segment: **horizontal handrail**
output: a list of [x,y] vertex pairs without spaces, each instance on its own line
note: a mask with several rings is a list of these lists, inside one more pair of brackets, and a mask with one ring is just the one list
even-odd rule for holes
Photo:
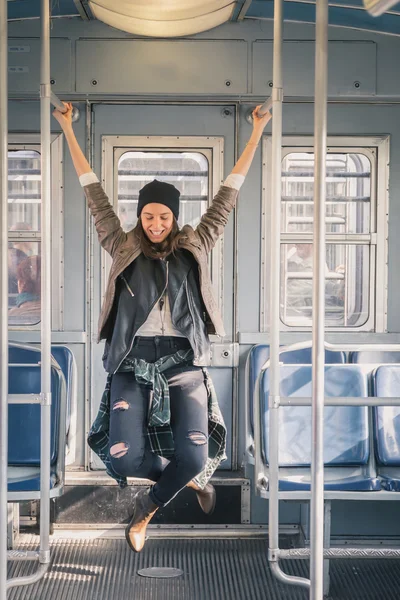
[[[324,402],[325,406],[400,406],[400,397],[374,397],[325,397]],[[312,402],[312,397],[289,397],[281,396],[274,399],[274,404],[282,406],[311,406]]]
[[[353,548],[347,547],[342,548],[334,548],[324,549],[323,553],[324,559],[337,559],[350,558],[354,559],[367,558],[376,558],[385,559],[400,558],[400,548],[390,547],[392,548],[366,548],[357,547]],[[306,559],[310,557],[310,548],[294,548],[285,550],[279,549],[279,559]]]
[[[50,101],[53,106],[62,113],[66,113],[68,109],[65,105],[58,97],[53,91],[50,91]],[[72,109],[72,112],[71,117],[73,122],[77,121],[79,117],[80,113],[78,108],[74,106]]]
[[[393,351],[400,352],[400,344],[374,343],[335,343],[325,342],[325,349],[339,352],[354,351],[352,352],[361,351]],[[301,350],[303,349],[312,347],[311,339],[306,341],[298,342],[284,346],[279,347],[279,354],[289,351]],[[261,369],[266,370],[269,365],[269,358]]]
[[50,93],[50,101],[53,106],[58,110],[63,113],[66,113],[68,109],[65,105],[57,96],[52,90]]
[[40,367],[41,365],[41,363],[39,362],[37,363],[9,363],[8,366],[11,367],[24,367],[22,368],[29,367]]
[[19,577],[8,579],[6,584],[7,590],[16,587],[22,586],[31,585],[39,581],[45,575],[48,570],[50,566],[50,556],[48,562],[42,562],[35,573],[29,576]]
[[41,404],[42,399],[40,394],[8,394],[8,404]]
[[273,102],[272,96],[271,96],[261,105],[257,113],[260,117],[264,116],[267,112],[271,111]]
[[8,551],[7,552],[7,560],[14,561],[30,561],[39,560],[39,556],[40,556],[38,551],[26,551],[14,550],[10,550]]

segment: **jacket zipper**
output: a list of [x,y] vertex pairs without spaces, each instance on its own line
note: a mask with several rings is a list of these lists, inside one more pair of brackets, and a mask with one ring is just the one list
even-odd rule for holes
[[126,286],[126,287],[133,298],[134,296],[134,294],[126,279],[122,273],[121,276],[121,277],[124,282]]
[[166,283],[162,292],[161,296],[158,301],[160,310],[160,314],[161,324],[162,335],[164,335],[165,331],[165,323],[162,317],[162,312],[165,302],[164,297],[166,293],[168,287],[169,277],[169,264],[167,260],[166,263]]
[[[151,307],[149,313],[151,312],[151,311],[154,307],[163,297],[168,285],[168,278],[169,274],[168,267],[168,261],[164,261],[166,262],[166,283],[163,290],[161,294]],[[114,374],[116,373],[127,356],[128,356],[132,349],[134,341],[134,335],[128,350],[121,360],[119,364],[113,373]],[[140,328],[143,324],[143,323],[138,327]],[[126,282],[125,278],[123,278],[125,282]],[[130,290],[132,294],[133,295],[132,291]],[[129,286],[128,289],[130,289]]]
[[[191,317],[193,325],[193,329],[194,327],[194,322],[195,324],[194,317],[194,316],[192,308],[192,299],[190,296],[190,294],[188,286],[187,280],[186,278],[185,284],[186,288],[186,292],[189,310]],[[198,356],[194,356],[195,360],[199,357]]]

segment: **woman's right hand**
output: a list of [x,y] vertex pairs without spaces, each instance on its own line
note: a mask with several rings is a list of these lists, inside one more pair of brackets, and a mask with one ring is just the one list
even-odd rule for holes
[[63,113],[57,109],[54,110],[52,114],[62,127],[63,131],[67,128],[72,128],[72,112],[73,108],[71,102],[63,102],[67,109],[66,113]]

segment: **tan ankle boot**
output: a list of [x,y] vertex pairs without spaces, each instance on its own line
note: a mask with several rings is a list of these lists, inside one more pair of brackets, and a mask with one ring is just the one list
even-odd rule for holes
[[159,507],[151,501],[148,489],[142,489],[134,496],[134,512],[131,520],[125,530],[125,536],[128,544],[133,551],[140,552],[144,546],[146,530],[148,524]]
[[216,503],[216,491],[214,487],[211,483],[207,483],[204,489],[202,489],[192,481],[187,484],[187,488],[188,487],[195,490],[199,504],[204,513],[210,516],[214,511]]

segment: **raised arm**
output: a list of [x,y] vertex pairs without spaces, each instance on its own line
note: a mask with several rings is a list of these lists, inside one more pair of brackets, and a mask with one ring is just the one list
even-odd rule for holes
[[256,107],[253,113],[253,128],[252,133],[241,155],[233,168],[231,173],[227,178],[215,197],[211,205],[204,214],[196,230],[196,232],[207,252],[211,251],[218,239],[222,234],[225,227],[228,221],[230,213],[235,206],[238,192],[249,170],[264,129],[271,118],[271,114],[268,112],[262,117],[257,116],[257,112],[261,105]]
[[264,130],[266,126],[271,119],[271,113],[267,112],[263,117],[259,117],[257,112],[261,105],[259,105],[254,110],[252,114],[253,116],[253,129],[250,137],[241,155],[232,170],[231,174],[236,174],[245,177],[248,172],[254,157],[257,148],[261,139]]
[[121,226],[120,221],[109,201],[97,177],[91,168],[78,143],[73,130],[72,121],[72,107],[71,103],[65,103],[67,109],[67,113],[62,113],[56,109],[52,114],[60,124],[66,139],[75,169],[85,193],[91,213],[94,219],[99,241],[106,251],[113,257],[118,248],[126,241],[126,235]]

